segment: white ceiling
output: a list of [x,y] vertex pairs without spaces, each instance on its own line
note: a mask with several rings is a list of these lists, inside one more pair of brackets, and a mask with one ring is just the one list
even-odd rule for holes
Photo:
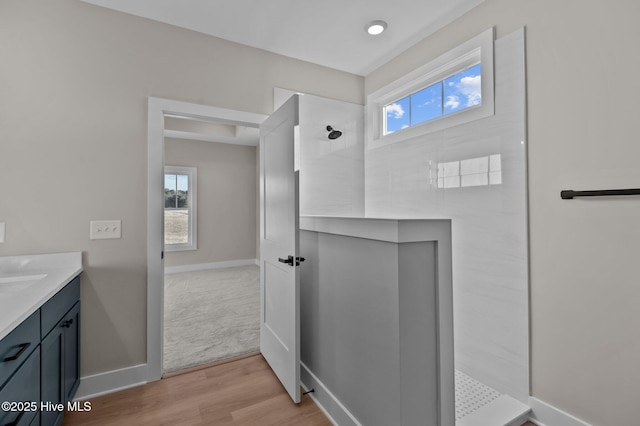
[[[250,46],[359,75],[366,75],[414,44],[479,4],[485,0],[324,0],[320,1],[296,0],[82,0],[89,3],[189,29]],[[370,36],[364,30],[365,23],[381,19],[388,23],[388,30],[378,36]]]

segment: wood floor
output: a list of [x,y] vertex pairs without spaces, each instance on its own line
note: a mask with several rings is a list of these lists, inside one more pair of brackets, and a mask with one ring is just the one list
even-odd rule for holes
[[91,399],[92,408],[90,412],[65,413],[63,426],[87,425],[152,426],[168,425],[193,426],[258,425],[262,426],[277,425],[323,426],[332,424],[308,396],[304,396],[299,406],[293,403],[261,355],[255,355],[243,359],[170,377],[138,387],[108,395]]
[[[302,402],[298,405],[292,403],[288,395],[262,356],[258,354],[228,362],[175,375],[146,385],[91,399],[91,412],[66,412],[62,426],[88,425],[149,426],[174,425],[187,426],[224,426],[228,425],[279,426],[330,426],[330,422],[308,395],[302,397]],[[528,422],[522,426],[536,426]]]

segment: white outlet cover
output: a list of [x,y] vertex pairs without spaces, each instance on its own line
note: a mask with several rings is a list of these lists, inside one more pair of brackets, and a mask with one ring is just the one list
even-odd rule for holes
[[117,239],[121,238],[121,220],[101,220],[97,221],[90,221],[90,239],[94,240],[101,239]]
[[5,224],[4,222],[0,222],[0,243],[4,243],[5,241]]

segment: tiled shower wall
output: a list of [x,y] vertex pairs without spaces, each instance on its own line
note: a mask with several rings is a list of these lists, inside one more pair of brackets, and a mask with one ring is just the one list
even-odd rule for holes
[[[299,123],[299,135],[296,149],[299,165],[299,195],[300,215],[364,217],[364,106],[306,94],[300,96]],[[277,107],[296,92],[277,88],[274,91],[275,106]],[[342,136],[333,140],[328,139],[327,124],[342,132]]]
[[[364,108],[359,105],[307,95],[300,97],[300,215],[325,215],[362,217],[364,213]],[[333,140],[328,140],[327,124],[343,132],[341,137]]]
[[455,352],[456,368],[503,393],[508,394],[526,403],[529,395],[527,211],[526,174],[524,29],[495,41],[495,115],[490,117],[413,139],[374,149],[365,149],[365,213],[367,217],[420,218],[442,217],[452,218]]

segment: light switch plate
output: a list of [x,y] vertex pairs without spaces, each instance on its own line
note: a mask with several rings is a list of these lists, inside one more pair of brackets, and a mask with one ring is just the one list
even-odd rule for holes
[[0,243],[4,243],[5,241],[5,224],[4,222],[0,222]]
[[90,221],[90,239],[94,240],[99,239],[117,239],[121,238],[121,220],[102,220],[98,221]]

